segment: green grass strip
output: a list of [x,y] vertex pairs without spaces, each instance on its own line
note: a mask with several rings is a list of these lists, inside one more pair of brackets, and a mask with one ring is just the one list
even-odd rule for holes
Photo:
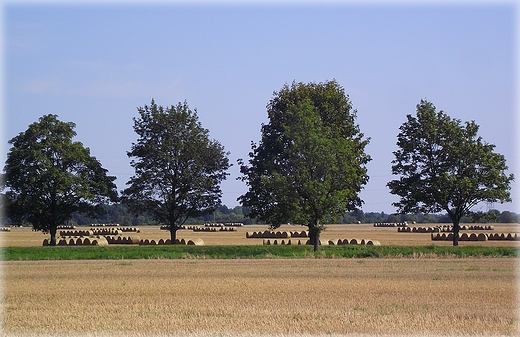
[[427,246],[363,246],[359,245],[337,246],[322,246],[320,251],[314,253],[311,246],[261,246],[257,245],[245,246],[192,246],[178,245],[144,246],[131,245],[127,246],[70,246],[44,247],[7,247],[2,249],[0,259],[4,261],[70,260],[139,259],[243,259],[278,258],[388,258],[397,257],[410,258],[433,257],[519,257],[519,250],[512,247],[498,247],[462,246],[456,247],[431,245]]

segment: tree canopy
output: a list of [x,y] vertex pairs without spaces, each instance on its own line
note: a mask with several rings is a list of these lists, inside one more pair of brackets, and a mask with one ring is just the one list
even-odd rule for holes
[[176,232],[188,218],[211,213],[221,204],[221,193],[220,184],[228,175],[227,171],[230,166],[224,147],[217,141],[209,139],[209,131],[203,128],[198,120],[197,111],[189,108],[186,102],[165,108],[156,104],[153,99],[150,105],[138,108],[139,118],[134,118],[134,130],[139,136],[137,142],[132,144],[131,151],[127,153],[136,174],[127,183],[128,187],[122,192],[122,199],[135,213],[146,212],[159,222],[170,226],[171,240],[175,244]]
[[334,220],[339,216],[362,205],[358,193],[368,181],[367,171],[365,165],[371,158],[363,151],[368,142],[355,123],[356,113],[342,87],[335,80],[322,83],[294,83],[290,86],[286,84],[279,92],[275,92],[267,107],[269,123],[261,126],[262,137],[259,144],[252,143],[248,166],[240,159],[241,180],[249,186],[248,192],[238,198],[242,205],[250,209],[249,216],[268,222],[275,228],[287,222],[308,226],[311,240],[316,251],[319,247],[319,235],[324,228],[322,222]]
[[434,213],[445,210],[454,224],[454,246],[458,245],[458,236],[460,219],[471,212],[472,208],[480,202],[511,202],[510,185],[514,178],[513,174],[507,174],[508,167],[504,156],[494,152],[495,145],[484,142],[478,134],[479,126],[473,121],[463,123],[457,119],[452,119],[442,111],[437,112],[435,106],[430,102],[423,100],[417,106],[416,116],[407,115],[407,121],[401,125],[397,140],[398,150],[394,152],[395,158],[392,162],[392,173],[401,177],[388,183],[391,193],[400,196],[400,201],[393,203],[401,213]]
[[3,189],[7,189],[6,195],[7,211],[10,216],[15,218],[24,219],[32,224],[34,230],[50,232],[51,238],[50,244],[55,246],[57,226],[64,224],[75,212],[84,213],[94,216],[103,210],[100,204],[117,200],[117,191],[114,183],[115,177],[107,175],[107,171],[96,158],[90,155],[90,150],[80,142],[73,142],[75,124],[71,122],[66,123],[58,120],[58,116],[50,114],[40,118],[38,122],[31,124],[26,131],[13,138],[9,142],[12,146],[8,154],[4,169]]

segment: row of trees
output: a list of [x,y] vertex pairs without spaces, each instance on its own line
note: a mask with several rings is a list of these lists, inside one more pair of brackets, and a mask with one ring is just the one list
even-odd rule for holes
[[[157,225],[159,224],[150,214],[144,213],[136,215],[129,210],[128,206],[120,203],[102,205],[103,213],[92,217],[82,213],[73,213],[68,224],[80,226],[89,226],[94,223],[117,223],[123,226],[136,226]],[[425,214],[421,213],[415,214],[390,214],[383,212],[364,212],[360,210],[348,212],[331,222],[339,224],[376,223],[380,222],[395,223],[399,222],[418,223],[449,223],[451,220],[448,214]],[[197,218],[190,218],[186,220],[185,224],[197,224],[213,222],[222,223],[230,222],[247,224],[258,224],[263,222],[253,218],[248,217],[249,210],[241,206],[236,206],[232,208],[222,205],[217,208],[213,213],[203,215]],[[516,223],[520,222],[520,215],[509,211],[505,211],[501,212],[495,209],[491,209],[486,212],[475,212],[466,216],[461,219],[461,223]],[[25,223],[17,223],[16,219],[4,218],[1,223],[2,226],[11,226],[28,225]]]
[[[55,244],[56,227],[70,219],[73,214],[82,213],[92,216],[105,210],[100,205],[121,202],[136,216],[150,216],[155,222],[170,225],[171,242],[175,242],[176,231],[190,219],[212,215],[221,203],[220,183],[227,178],[229,166],[228,153],[218,141],[209,139],[209,132],[200,125],[196,111],[189,108],[186,102],[165,108],[152,103],[138,109],[139,117],[134,118],[134,130],[139,137],[127,154],[135,171],[119,197],[114,183],[115,179],[81,143],[73,141],[75,124],[60,122],[56,115],[46,115],[12,140],[2,178],[2,188],[6,191],[3,205],[10,217],[29,221],[34,229],[51,232],[51,244]],[[248,191],[237,199],[248,210],[247,217],[268,223],[275,229],[285,222],[307,226],[315,250],[319,249],[319,238],[325,224],[361,209],[363,202],[358,195],[369,180],[366,165],[372,158],[364,151],[369,142],[356,123],[356,111],[341,86],[334,80],[321,83],[293,83],[274,93],[267,107],[269,122],[261,126],[261,141],[257,144],[252,142],[248,160],[239,160],[242,181],[247,185]],[[477,137],[478,127],[473,121],[464,123],[435,109],[432,103],[422,100],[418,106],[416,116],[408,115],[400,130],[391,172],[399,178],[388,183],[389,191],[401,198],[394,205],[399,213],[410,214],[447,212],[454,226],[454,245],[458,245],[458,232],[461,220],[472,213],[472,208],[480,202],[511,202],[510,185],[515,176],[505,173],[508,169],[504,156],[494,152],[494,146]]]

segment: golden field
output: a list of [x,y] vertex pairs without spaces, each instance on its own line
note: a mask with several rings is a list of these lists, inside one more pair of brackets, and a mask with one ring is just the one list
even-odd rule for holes
[[[200,259],[166,260],[24,261],[1,262],[3,279],[2,316],[2,336],[278,336],[358,335],[461,336],[519,335],[517,272],[519,258],[423,258],[416,259],[314,259],[210,260]],[[428,233],[397,233],[397,228],[382,228],[371,225],[330,225],[322,235],[322,240],[352,238],[378,240],[383,245],[451,245],[451,242],[431,241]],[[228,244],[237,245],[262,244],[262,239],[245,239],[245,231],[265,231],[267,226],[242,226],[235,232],[195,232],[184,230],[178,232],[178,237],[188,239],[201,238],[206,245]],[[1,246],[41,246],[45,235],[27,228],[13,228],[11,232],[0,232]],[[156,227],[141,227],[138,235],[144,239],[167,239],[169,233]],[[488,241],[484,242],[460,242],[460,246],[467,245],[518,246],[519,241]],[[495,232],[519,232],[516,225],[495,224]],[[305,227],[286,225],[279,230],[300,231]]]
[[246,336],[271,335],[283,336],[298,335],[467,335],[518,335],[519,329],[515,275],[517,258],[411,259],[309,259],[292,260],[280,259],[245,260],[144,260],[3,262],[4,282],[4,334],[10,336],[52,335],[57,336]]
[[[321,236],[322,241],[337,239],[354,238],[380,241],[381,245],[438,245],[449,246],[453,244],[449,241],[432,241],[429,233],[398,233],[396,227],[375,227],[371,224],[346,224],[344,225],[327,225],[326,229]],[[194,232],[190,230],[179,230],[176,235],[180,239],[202,239],[206,245],[262,245],[263,239],[246,238],[246,232],[263,231],[268,229],[268,225],[249,225],[236,228],[235,232]],[[0,247],[15,246],[42,246],[43,240],[49,238],[48,234],[33,231],[28,227],[12,228],[11,232],[0,232]],[[170,237],[168,231],[162,230],[157,226],[139,226],[140,233],[126,233],[122,236],[137,236],[143,239],[166,239]],[[520,247],[520,241],[478,241],[474,242],[466,241],[459,245],[476,245],[499,246]],[[475,233],[482,232],[511,233],[520,233],[520,228],[518,224],[490,224],[494,226],[494,231],[470,231]],[[276,231],[303,231],[307,227],[296,225],[283,225]],[[415,226],[425,227],[434,226],[440,224],[419,224]],[[78,227],[78,229],[86,229],[89,227]],[[306,239],[301,239],[303,243]]]

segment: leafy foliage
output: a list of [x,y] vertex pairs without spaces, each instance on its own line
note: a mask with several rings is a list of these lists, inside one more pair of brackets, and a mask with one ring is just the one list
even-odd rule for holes
[[9,141],[12,146],[8,154],[4,169],[5,173],[3,187],[8,189],[5,195],[8,207],[7,212],[12,218],[25,219],[32,224],[34,230],[51,233],[51,245],[55,243],[55,235],[57,226],[64,223],[71,218],[74,212],[84,213],[94,216],[103,210],[99,204],[117,200],[116,186],[113,181],[117,178],[107,175],[107,171],[96,158],[90,155],[90,150],[86,148],[79,142],[73,142],[72,138],[76,136],[74,123],[67,123],[59,121],[56,115],[47,115],[40,118],[39,122],[31,124],[27,130]]
[[[435,107],[432,103],[422,100],[417,106],[417,116],[407,115],[407,122],[403,124],[397,137],[398,150],[394,152],[395,158],[392,162],[392,173],[401,177],[388,183],[391,193],[399,196],[401,200],[393,204],[403,213],[436,213],[445,210],[453,221],[455,234],[457,234],[461,218],[470,213],[472,208],[480,202],[510,202],[510,184],[514,179],[513,174],[506,175],[507,166],[504,156],[494,152],[495,146],[484,142],[477,134],[479,127],[473,120],[462,125],[460,120],[452,119],[442,111],[437,112]],[[458,245],[458,235],[454,235],[454,245]]]
[[220,205],[222,193],[219,184],[229,174],[225,172],[230,167],[226,152],[220,143],[209,139],[209,131],[201,127],[196,111],[190,110],[186,102],[164,108],[158,105],[152,100],[151,105],[138,108],[140,118],[134,118],[134,129],[139,138],[128,153],[136,173],[128,182],[129,187],[123,191],[123,201],[137,214],[147,211],[156,221],[170,226],[172,243],[174,242],[176,232],[188,218],[200,216],[212,212]]
[[238,198],[243,206],[250,207],[249,216],[268,222],[275,228],[286,222],[298,223],[309,227],[311,238],[318,249],[319,235],[324,228],[321,222],[327,219],[335,219],[346,211],[361,206],[362,202],[357,194],[368,181],[365,165],[371,158],[363,152],[368,143],[355,123],[356,112],[352,108],[351,104],[342,87],[335,80],[323,83],[315,84],[294,83],[290,86],[286,85],[273,97],[268,105],[269,124],[262,126],[262,138],[259,144],[252,143],[249,165],[245,165],[243,161],[239,161],[243,181],[249,186],[249,191]]

